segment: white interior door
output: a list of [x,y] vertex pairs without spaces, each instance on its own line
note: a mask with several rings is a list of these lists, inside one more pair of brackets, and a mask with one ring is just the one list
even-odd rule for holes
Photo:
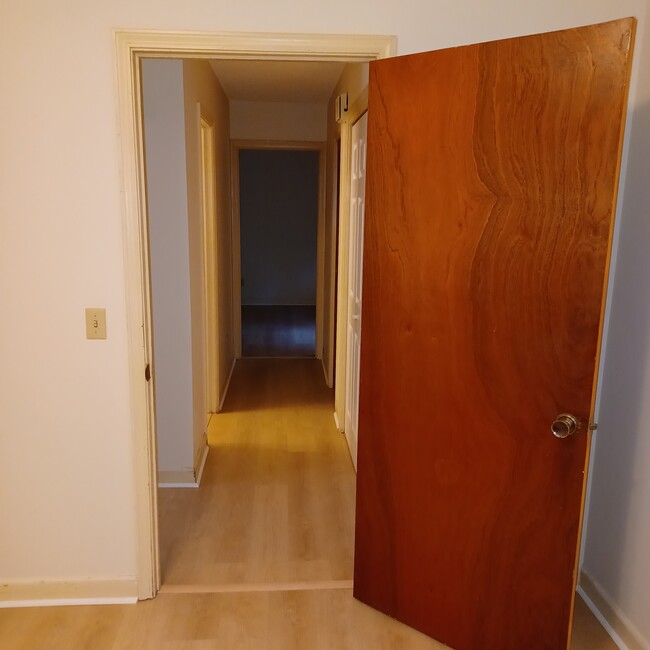
[[366,152],[367,146],[367,112],[352,126],[352,138],[350,214],[348,289],[347,332],[345,432],[355,468],[357,464],[357,436],[359,405],[359,362],[360,358],[363,250],[364,217],[365,211]]

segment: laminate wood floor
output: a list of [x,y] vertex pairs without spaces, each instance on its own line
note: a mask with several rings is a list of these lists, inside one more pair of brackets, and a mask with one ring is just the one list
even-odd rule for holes
[[[245,360],[237,363],[224,413],[210,422],[210,452],[200,490],[161,490],[160,509],[164,591],[154,599],[124,606],[84,606],[0,609],[0,650],[441,650],[444,646],[354,600],[351,589],[342,587],[352,576],[354,475],[344,439],[332,425],[332,393],[325,387],[319,362],[312,360]],[[616,646],[578,597],[571,650],[616,650]]]
[[325,386],[321,362],[314,359],[243,359],[237,362],[223,413],[212,416],[208,434],[210,448],[200,489],[159,489],[160,542],[163,585],[223,585],[339,581],[352,579],[355,476],[344,436],[336,431],[333,416],[333,392]]
[[[0,647],[4,650],[442,650],[444,646],[354,600],[351,590],[333,590],[203,594],[160,594],[153,600],[140,602],[136,605],[28,608],[0,610]],[[617,650],[616,646],[578,597],[571,650]]]

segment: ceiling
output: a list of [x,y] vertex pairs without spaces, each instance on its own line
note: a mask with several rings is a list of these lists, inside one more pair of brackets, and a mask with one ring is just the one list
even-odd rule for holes
[[341,62],[271,61],[245,60],[210,60],[211,65],[229,99],[238,101],[295,102],[320,103],[328,101],[341,74],[345,64]]

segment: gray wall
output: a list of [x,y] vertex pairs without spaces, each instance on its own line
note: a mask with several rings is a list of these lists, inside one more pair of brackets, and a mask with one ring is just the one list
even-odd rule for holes
[[316,276],[319,152],[313,151],[241,150],[240,155],[240,200],[242,288],[242,305],[316,305]]
[[[600,405],[593,457],[583,570],[597,586],[602,596],[608,599],[642,646],[650,648],[650,305],[648,282],[650,275],[650,152],[650,84],[644,82],[631,99],[629,149],[619,222],[620,231],[614,268],[615,272],[601,386]],[[650,42],[646,39],[635,53],[636,65],[647,80],[650,67]],[[638,26],[645,32],[650,29],[650,14],[646,14],[645,23]]]
[[153,317],[154,329],[155,383],[159,471],[191,470],[193,466],[192,429],[193,418],[192,341],[190,310],[190,259],[186,170],[185,121],[182,60],[146,59],[142,62],[143,84],[144,130],[145,137]]

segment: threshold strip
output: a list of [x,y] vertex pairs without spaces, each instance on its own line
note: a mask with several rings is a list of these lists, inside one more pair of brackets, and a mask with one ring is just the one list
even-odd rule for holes
[[353,589],[353,580],[335,580],[333,581],[297,582],[283,583],[243,583],[216,585],[205,584],[182,584],[162,585],[158,594],[196,594],[230,593],[266,592],[299,591],[330,590],[341,589]]

